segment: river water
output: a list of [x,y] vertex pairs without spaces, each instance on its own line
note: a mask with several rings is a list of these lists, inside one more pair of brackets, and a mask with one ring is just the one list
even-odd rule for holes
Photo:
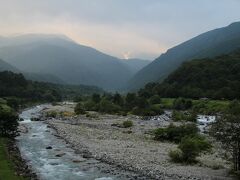
[[[21,127],[26,127],[27,132],[23,133],[17,138],[18,142],[18,146],[23,157],[28,163],[36,173],[40,179],[47,180],[105,180],[120,179],[116,177],[113,177],[107,173],[103,173],[94,165],[101,162],[91,159],[85,159],[78,155],[74,151],[65,141],[54,135],[56,132],[52,129],[47,127],[46,123],[39,121],[31,121],[31,117],[37,117],[42,109],[47,107],[49,105],[40,105],[22,112],[20,116],[24,121],[20,122]],[[53,149],[46,149],[49,145]]]

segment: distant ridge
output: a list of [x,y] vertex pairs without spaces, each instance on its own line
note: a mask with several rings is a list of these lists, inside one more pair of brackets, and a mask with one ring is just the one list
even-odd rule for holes
[[[139,61],[133,62],[137,67],[132,67],[132,65],[125,62],[125,60],[110,56],[90,47],[84,46],[76,43],[72,40],[63,35],[27,34],[29,35],[21,35],[13,37],[0,37],[0,57],[20,70],[20,71],[32,74],[45,75],[47,74],[55,77],[68,84],[80,84],[97,86],[112,91],[119,90],[133,75],[135,73],[143,67],[143,62]],[[45,82],[48,79],[43,78]],[[139,66],[137,66],[138,63],[139,62]]]
[[221,28],[210,31],[202,34],[181,44],[170,49],[164,54],[163,54],[158,58],[137,73],[128,83],[128,89],[135,90],[142,87],[149,82],[160,82],[164,80],[167,76],[182,64],[182,62],[187,61],[198,58],[212,57],[223,54],[231,52],[239,48],[240,46],[240,22],[235,22],[226,27]]

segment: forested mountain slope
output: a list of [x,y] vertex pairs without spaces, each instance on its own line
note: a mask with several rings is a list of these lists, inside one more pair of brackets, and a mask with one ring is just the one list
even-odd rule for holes
[[236,22],[226,27],[213,30],[200,35],[181,44],[168,50],[165,54],[163,54],[158,58],[150,64],[141,70],[129,81],[128,86],[129,89],[137,89],[144,86],[146,83],[153,82],[161,82],[172,72],[180,66],[183,62],[198,58],[214,57],[220,55],[224,54],[229,53],[239,48],[240,48],[240,22]]

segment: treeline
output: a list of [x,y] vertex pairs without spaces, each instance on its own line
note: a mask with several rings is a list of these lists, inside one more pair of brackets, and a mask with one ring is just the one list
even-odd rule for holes
[[140,93],[144,94],[147,96],[158,95],[162,97],[168,97],[172,98],[181,97],[196,99],[202,98],[219,99],[226,99],[231,100],[236,99],[240,99],[240,50],[228,55],[224,55],[210,59],[205,59],[195,60],[183,63],[181,67],[174,72],[161,84],[157,83],[150,83],[145,86],[145,88],[141,89]]
[[8,71],[3,71],[5,72],[0,72],[0,97],[12,97],[28,99],[28,100],[35,101],[39,100],[40,101],[48,101],[50,102],[57,101],[61,100],[61,96],[57,89],[45,83],[43,83],[28,81],[25,78],[22,74],[18,74]]
[[126,115],[129,113],[137,115],[146,116],[152,116],[159,115],[163,113],[163,111],[159,104],[161,100],[159,96],[153,96],[149,99],[134,93],[129,93],[126,95],[120,95],[119,93],[111,94],[104,93],[103,95],[97,94],[93,94],[92,96],[84,97],[80,97],[76,98],[76,102],[78,102],[77,107],[76,105],[75,112],[78,114],[83,114],[87,111],[96,111],[106,113],[117,114]]
[[53,102],[60,101],[64,99],[70,99],[76,96],[84,94],[89,95],[95,93],[103,93],[102,89],[92,86],[87,86],[81,85],[77,86],[71,85],[61,85],[49,83],[29,81],[25,79],[25,78],[22,74],[18,74],[8,71],[0,72],[0,97],[1,97],[7,100],[8,104],[16,109],[19,104],[24,104],[28,102]]

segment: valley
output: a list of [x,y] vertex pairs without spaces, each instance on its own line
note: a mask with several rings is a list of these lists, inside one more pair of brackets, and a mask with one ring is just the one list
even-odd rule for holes
[[[30,159],[29,163],[33,168],[37,168],[36,172],[45,179],[52,178],[63,177],[59,168],[63,167],[63,163],[58,161],[62,159],[67,162],[66,158],[75,159],[80,159],[75,168],[85,168],[78,179],[92,179],[87,177],[89,165],[101,172],[107,172],[107,177],[100,179],[112,179],[109,177],[119,177],[123,178],[124,174],[130,179],[225,179],[233,179],[228,176],[229,162],[221,158],[223,151],[219,151],[217,143],[211,153],[202,154],[198,159],[199,163],[193,166],[175,164],[170,161],[168,154],[172,148],[176,148],[175,143],[161,142],[157,142],[152,139],[151,131],[156,128],[163,127],[167,127],[170,123],[174,123],[170,116],[166,114],[159,116],[158,120],[144,120],[137,116],[127,116],[105,115],[94,112],[89,116],[82,115],[78,116],[61,116],[57,115],[56,118],[48,117],[49,112],[53,111],[60,115],[63,112],[70,114],[74,112],[75,105],[71,103],[67,103],[54,106],[45,106],[42,112],[40,111],[42,122],[31,122],[32,126],[31,131],[29,126],[30,121],[25,120],[20,125],[30,130],[24,130],[22,135],[18,138],[20,140],[19,145],[23,154],[26,154],[26,158]],[[48,137],[39,149],[41,154],[34,154],[35,150],[28,147],[32,145],[34,140],[43,139],[42,135],[50,137],[49,133],[53,134],[57,139]],[[46,156],[42,151],[47,151],[51,155],[62,154],[59,158],[49,158],[45,161],[41,160],[43,166],[36,165],[33,158],[41,158],[36,156]],[[133,126],[129,128],[125,128],[116,125],[127,120],[133,121]],[[56,133],[48,128],[41,129],[42,126],[49,127],[41,123],[45,123],[57,131]],[[61,141],[62,137],[68,144],[58,145]],[[107,166],[95,162],[95,161],[110,164],[111,168]],[[77,154],[68,154],[72,151],[68,148],[73,148]],[[20,116],[26,119],[27,111]],[[48,167],[49,173],[45,174],[47,171],[41,168]],[[36,133],[34,124],[39,124]],[[55,167],[59,171],[53,171]],[[64,164],[64,171],[67,170]],[[72,176],[75,180],[77,177]],[[47,150],[47,147],[52,147]],[[28,141],[26,138],[30,138]],[[32,147],[37,148],[37,146]]]
[[197,0],[193,3],[188,0],[177,1],[151,0],[123,0],[119,1],[109,0],[102,1],[96,0],[56,0],[46,1],[16,0],[6,1],[0,0],[0,180],[236,180],[240,178],[240,18],[240,1],[232,0]]

